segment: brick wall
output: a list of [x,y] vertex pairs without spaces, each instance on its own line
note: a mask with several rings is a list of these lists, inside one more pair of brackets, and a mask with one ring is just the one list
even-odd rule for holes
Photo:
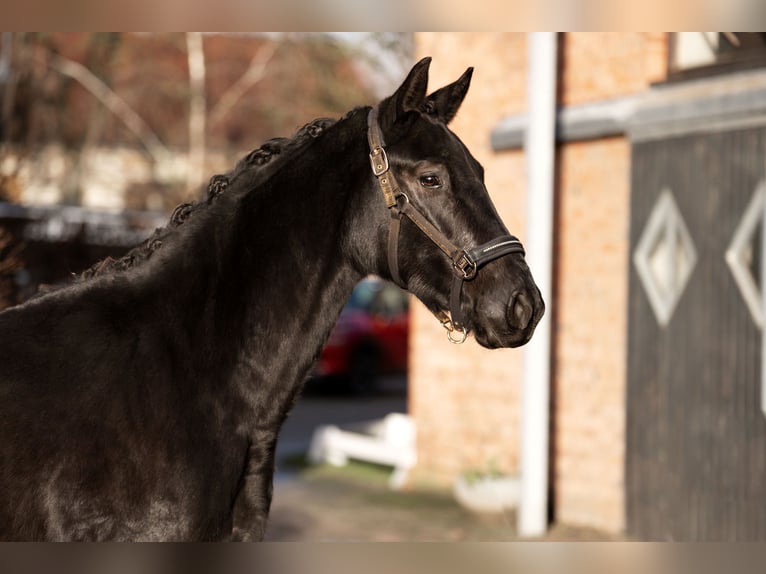
[[556,276],[557,292],[554,328],[554,397],[552,445],[556,519],[565,523],[582,524],[619,532],[624,526],[623,482],[625,431],[625,383],[629,202],[629,145],[623,137],[591,142],[577,142],[560,147],[557,156],[559,209]]
[[[624,530],[624,477],[627,302],[629,254],[630,145],[625,138],[610,138],[604,140],[568,143],[557,150],[558,208],[555,279],[557,292],[554,333],[552,468],[556,519],[564,523],[582,524],[610,531]],[[641,92],[666,75],[667,35],[652,33],[574,33],[563,35],[559,92],[560,104],[575,105]]]
[[574,105],[636,93],[646,90],[650,83],[664,79],[666,75],[667,47],[667,35],[662,33],[636,33],[568,33],[559,35],[560,51],[560,68],[558,92],[559,105]]
[[[414,481],[429,481],[445,484],[462,471],[493,464],[511,473],[518,468],[519,395],[522,350],[487,351],[470,338],[462,347],[448,343],[444,329],[419,302],[413,306],[409,389],[409,410],[417,420],[419,465],[413,476]],[[525,104],[526,45],[524,34],[500,33],[426,33],[416,35],[417,58],[432,54],[430,89],[435,89],[453,81],[469,66],[475,66],[471,89],[451,127],[485,168],[487,187],[502,217],[511,231],[523,238],[525,169],[522,152],[496,154],[491,150],[489,134],[498,117],[523,111]]]
[[[625,363],[626,345],[630,147],[624,137],[567,144],[557,149],[557,183],[556,294],[553,330],[554,350],[551,462],[556,519],[618,532],[624,528]],[[445,484],[463,470],[494,464],[509,472],[518,472],[520,397],[523,350],[486,351],[471,340],[457,349],[448,343],[439,324],[419,305],[414,306],[411,343],[410,409],[418,424],[419,463],[413,480],[430,480]],[[468,65],[476,66],[472,89],[452,127],[486,168],[488,188],[510,230],[524,239],[525,181],[524,151],[492,152],[488,134],[500,118],[526,111],[526,36],[522,34],[484,34],[436,33],[415,35],[417,56],[432,55],[432,87],[454,80]],[[665,34],[641,33],[609,34],[575,33],[560,35],[559,104],[576,105],[643,91],[665,75],[667,42]]]

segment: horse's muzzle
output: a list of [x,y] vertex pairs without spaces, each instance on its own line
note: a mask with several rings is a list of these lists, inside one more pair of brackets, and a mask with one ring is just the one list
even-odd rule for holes
[[529,342],[538,323],[544,314],[545,306],[537,286],[533,284],[514,290],[505,304],[497,303],[493,304],[485,303],[478,303],[482,309],[474,316],[478,319],[473,324],[475,338],[480,345],[488,348],[519,347]]

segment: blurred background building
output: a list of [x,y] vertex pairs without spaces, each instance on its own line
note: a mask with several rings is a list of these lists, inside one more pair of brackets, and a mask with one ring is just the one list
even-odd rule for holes
[[[765,170],[766,52],[764,34],[716,33],[567,33],[556,35],[554,203],[550,360],[550,379],[535,382],[549,387],[548,512],[552,521],[587,525],[644,539],[762,539],[766,534],[766,422],[761,405],[761,234]],[[417,304],[412,313],[409,408],[418,426],[418,480],[445,482],[466,469],[497,465],[511,473],[521,473],[519,436],[525,354],[516,350],[488,351],[471,344],[455,353],[437,323]],[[531,234],[524,216],[538,199],[527,191],[529,158],[524,146],[530,122],[527,86],[532,58],[529,35],[428,33],[415,35],[415,54],[434,56],[432,85],[442,85],[471,65],[476,67],[472,89],[453,127],[486,168],[487,186],[510,230],[524,239]]]
[[547,304],[550,338],[538,337],[550,360],[537,381],[526,350],[484,350],[471,341],[456,350],[437,321],[417,301],[410,304],[408,410],[417,427],[417,465],[409,478],[410,487],[446,488],[465,473],[522,475],[522,390],[536,384],[546,389],[541,435],[531,448],[541,449],[547,481],[542,510],[547,521],[585,526],[642,539],[766,539],[766,425],[762,404],[762,223],[766,195],[766,39],[759,33],[570,33],[553,35],[553,78],[545,94],[528,89],[537,60],[531,35],[520,33],[435,33],[376,35],[4,34],[0,59],[0,301],[5,307],[109,254],[118,255],[165,221],[175,204],[197,198],[209,175],[228,170],[239,157],[269,137],[288,135],[316,116],[338,117],[356,105],[369,104],[393,90],[413,61],[432,55],[431,87],[443,86],[474,65],[473,85],[452,127],[486,169],[486,185],[510,231],[527,243],[534,231],[527,226],[541,199],[528,177],[537,164],[526,136],[534,128],[529,99],[550,97],[555,123],[551,131],[553,206],[548,264],[552,273]]

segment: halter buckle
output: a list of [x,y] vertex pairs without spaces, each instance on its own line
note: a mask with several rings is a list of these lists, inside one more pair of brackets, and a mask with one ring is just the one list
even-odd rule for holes
[[468,254],[465,250],[453,261],[453,267],[459,275],[462,274],[462,279],[469,280],[474,278],[477,272],[477,265]]
[[389,170],[389,163],[387,155],[385,151],[382,147],[377,147],[370,152],[369,156],[372,169],[375,176],[378,177],[385,173]]

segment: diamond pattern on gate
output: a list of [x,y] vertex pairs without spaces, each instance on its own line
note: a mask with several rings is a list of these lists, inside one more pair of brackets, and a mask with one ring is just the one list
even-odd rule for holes
[[664,189],[656,202],[634,252],[633,259],[640,279],[659,324],[663,326],[667,325],[691,275],[697,259],[696,249],[670,189]]
[[726,261],[754,321],[759,327],[763,327],[764,319],[761,272],[764,210],[766,206],[766,182],[761,182],[755,191],[746,209],[734,234],[725,255]]

